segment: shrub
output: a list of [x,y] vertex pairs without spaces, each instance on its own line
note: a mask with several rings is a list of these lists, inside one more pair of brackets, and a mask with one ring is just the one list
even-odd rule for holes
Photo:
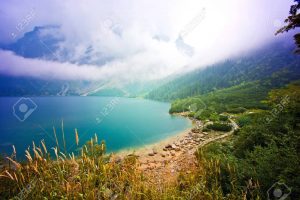
[[188,115],[188,117],[192,117],[192,119],[195,115],[195,112],[190,112]]
[[201,120],[209,119],[211,115],[213,112],[212,111],[207,109],[208,110],[199,111],[195,114],[195,118]]
[[211,114],[209,118],[209,120],[214,121],[218,121],[219,119],[219,115],[218,114],[214,112],[214,113]]
[[212,124],[211,124],[206,127],[209,129],[211,129],[217,131],[227,132],[231,130],[232,128],[232,126],[228,124],[216,123]]
[[237,119],[237,124],[241,127],[242,127],[251,123],[251,121],[252,121],[250,116],[246,115],[244,115],[240,117]]
[[242,113],[244,113],[247,109],[242,107],[238,107],[236,108],[229,108],[227,111],[227,112],[235,114]]
[[225,121],[223,122],[228,121],[229,117],[225,115],[219,115],[219,120],[221,121]]
[[205,127],[201,130],[204,132],[208,132],[211,131],[211,130]]

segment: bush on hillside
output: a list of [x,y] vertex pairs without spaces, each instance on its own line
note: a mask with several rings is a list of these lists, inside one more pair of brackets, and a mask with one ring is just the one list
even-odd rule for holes
[[211,124],[206,127],[209,129],[211,129],[217,131],[227,132],[231,130],[232,128],[233,127],[229,124],[217,123],[213,123],[215,124]]

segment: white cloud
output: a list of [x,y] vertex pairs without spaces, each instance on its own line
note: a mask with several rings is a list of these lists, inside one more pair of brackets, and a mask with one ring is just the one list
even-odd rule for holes
[[[130,82],[136,80],[149,80],[164,76],[173,72],[173,67],[180,66],[180,64],[169,62],[169,65],[164,66],[164,63],[169,61],[162,62],[164,59],[169,58],[168,55],[162,56],[150,52],[137,54],[125,60],[114,61],[100,67],[95,65],[79,65],[66,62],[63,63],[54,61],[47,61],[40,59],[24,58],[13,53],[14,52],[8,51],[0,50],[0,74],[5,74],[13,76],[26,76],[44,79],[74,80],[108,81],[113,79],[122,82]],[[161,66],[160,68],[152,66]]]
[[[72,1],[46,0],[42,2],[37,0],[25,0],[21,2],[17,0],[1,2],[0,15],[1,27],[6,27],[0,29],[0,43],[13,43],[12,33],[16,33],[18,38],[22,37],[25,32],[32,30],[34,26],[55,25],[60,25],[60,33],[55,33],[63,36],[66,40],[60,44],[60,50],[56,52],[59,56],[63,50],[68,52],[68,63],[51,62],[40,59],[26,59],[8,52],[1,52],[0,73],[45,78],[99,80],[110,78],[115,78],[120,80],[153,79],[165,76],[183,70],[191,69],[213,63],[225,58],[262,45],[274,39],[274,33],[278,28],[278,24],[283,21],[287,14],[292,1],[272,0],[229,0],[225,1],[213,0],[188,0],[184,1],[176,0],[155,1],[137,0],[122,1],[118,0],[102,0]],[[187,31],[183,39],[185,43],[193,49],[193,56],[184,54],[175,44],[181,31],[197,17],[203,8],[205,8],[205,16],[195,27]],[[23,23],[22,18],[26,17],[33,7],[34,9],[34,17],[23,25],[22,30],[15,30],[19,23]],[[81,59],[86,56],[88,47],[92,49],[88,54],[90,61],[95,65],[78,65]],[[97,65],[98,61],[109,58],[105,64]],[[157,36],[168,39],[157,40]]]

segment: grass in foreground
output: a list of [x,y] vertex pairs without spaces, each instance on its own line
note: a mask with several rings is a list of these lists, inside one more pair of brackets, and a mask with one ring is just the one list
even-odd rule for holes
[[[69,154],[68,156],[61,152],[55,147],[51,149],[55,154],[55,158],[51,160],[49,151],[43,141],[37,147],[34,143],[32,149],[26,151],[27,163],[20,163],[14,160],[16,153],[15,149],[12,156],[6,158],[10,162],[3,167],[0,177],[0,196],[4,199],[108,199],[195,199],[245,199],[247,190],[235,186],[236,179],[235,168],[228,165],[225,170],[227,175],[228,183],[227,191],[224,192],[222,185],[224,175],[221,169],[222,162],[218,159],[206,159],[200,149],[196,154],[199,164],[198,168],[190,174],[181,173],[177,178],[177,183],[164,185],[158,184],[150,184],[149,179],[142,172],[138,170],[138,159],[133,155],[125,157],[123,160],[114,159],[114,155],[105,155],[105,142],[98,143],[96,135],[81,150],[80,155]],[[252,198],[257,200],[256,196]]]

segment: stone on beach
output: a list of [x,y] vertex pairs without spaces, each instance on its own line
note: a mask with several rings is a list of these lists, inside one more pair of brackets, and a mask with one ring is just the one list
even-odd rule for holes
[[153,154],[157,154],[158,153],[156,149],[153,149]]
[[195,128],[194,127],[191,131],[194,133],[199,133],[201,131],[199,129]]
[[195,139],[195,142],[199,143],[200,142],[200,138],[196,138],[198,139]]
[[154,153],[148,153],[148,156],[154,156]]
[[204,134],[201,133],[197,135],[200,137],[204,137]]
[[178,147],[174,149],[176,150],[174,151],[178,151],[182,150]]

